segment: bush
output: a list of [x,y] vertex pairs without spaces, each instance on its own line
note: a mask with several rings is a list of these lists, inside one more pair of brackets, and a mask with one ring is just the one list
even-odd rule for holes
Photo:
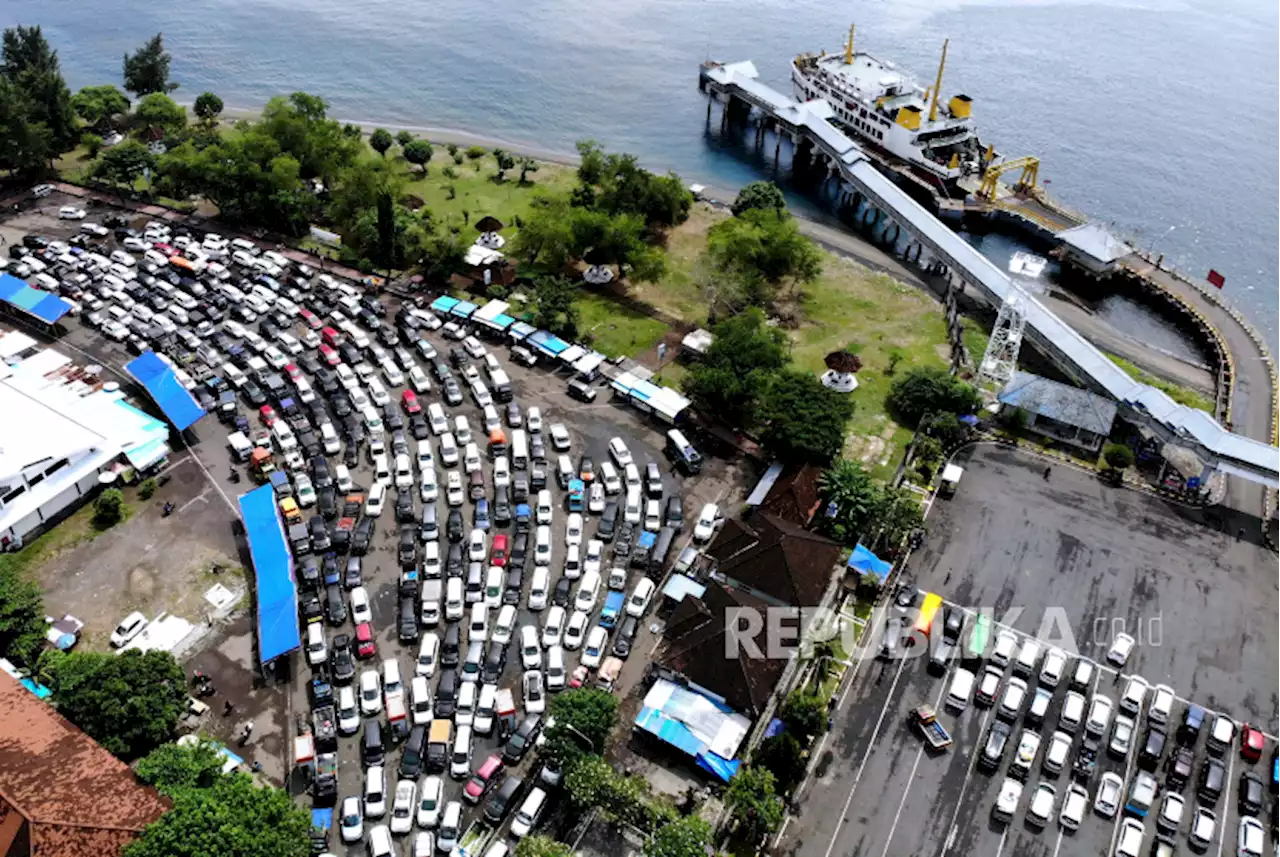
[[459,153],[459,148],[457,144],[453,143],[447,143],[446,146],[446,150],[451,157],[455,157]]
[[895,380],[886,399],[886,405],[900,421],[907,425],[915,426],[927,414],[938,412],[953,414],[974,414],[981,405],[981,398],[977,391],[970,385],[940,368],[916,368]]
[[1119,470],[1127,469],[1135,463],[1135,457],[1133,451],[1125,444],[1109,443],[1103,448],[1103,458],[1109,467]]
[[157,485],[156,480],[152,478],[148,478],[139,485],[138,495],[141,500],[149,500],[155,493],[157,489]]
[[486,153],[485,147],[477,145],[472,145],[466,149],[466,157],[472,160],[476,160],[483,157]]
[[459,174],[455,168],[451,166],[445,166],[442,171],[442,175],[449,180],[456,180]]
[[464,160],[463,154],[456,152],[451,155],[453,160],[456,165],[461,165]]
[[104,142],[102,137],[93,133],[84,133],[81,138],[82,144],[86,146],[88,155],[91,159],[97,157],[103,146]]
[[799,691],[793,691],[784,701],[781,711],[781,718],[787,729],[807,742],[824,731],[827,723],[827,708],[825,700],[820,696]]
[[103,491],[95,501],[94,508],[93,524],[100,529],[105,529],[119,522],[123,516],[125,506],[122,492],[114,487]]

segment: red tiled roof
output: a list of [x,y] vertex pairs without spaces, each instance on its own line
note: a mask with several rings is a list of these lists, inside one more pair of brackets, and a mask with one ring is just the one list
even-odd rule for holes
[[[25,838],[29,846],[15,853],[38,857],[104,857],[115,854],[169,808],[169,802],[153,789],[137,782],[130,768],[6,674],[0,674],[0,841],[13,831],[13,845]],[[15,814],[25,820],[25,834],[12,828]]]
[[768,512],[800,526],[808,526],[821,504],[819,493],[819,481],[823,470],[813,465],[805,465],[799,468],[793,468],[785,471],[772,487],[760,507],[762,511]]

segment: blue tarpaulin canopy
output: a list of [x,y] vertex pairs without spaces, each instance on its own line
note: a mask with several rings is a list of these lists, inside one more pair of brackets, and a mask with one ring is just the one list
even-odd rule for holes
[[452,297],[447,295],[441,295],[434,300],[430,305],[431,310],[442,313],[448,313],[455,305],[459,303],[458,299]]
[[144,387],[172,425],[180,431],[187,429],[205,415],[205,411],[200,407],[187,389],[180,383],[171,367],[152,351],[147,351],[125,366],[126,371]]
[[737,772],[740,763],[732,759],[750,730],[750,721],[720,701],[696,691],[691,687],[682,687],[660,678],[646,694],[642,707],[634,722],[635,726],[693,758],[698,766],[726,782]]
[[527,342],[540,352],[551,357],[555,357],[568,348],[569,344],[547,331],[540,330],[527,337]]
[[239,502],[256,577],[257,621],[260,660],[264,664],[301,647],[296,588],[293,576],[293,561],[287,543],[285,530],[277,509],[274,488],[268,484],[241,496]]
[[522,341],[536,332],[536,328],[525,322],[516,321],[508,328],[507,333],[513,341]]
[[0,301],[14,307],[44,323],[51,324],[55,323],[71,309],[71,303],[56,295],[30,286],[22,280],[12,275],[0,273]]
[[449,311],[451,315],[462,318],[469,318],[478,308],[476,304],[464,301],[457,301]]
[[859,543],[855,548],[848,561],[848,567],[854,569],[863,574],[872,574],[883,583],[892,568],[892,564],[881,559],[875,554]]

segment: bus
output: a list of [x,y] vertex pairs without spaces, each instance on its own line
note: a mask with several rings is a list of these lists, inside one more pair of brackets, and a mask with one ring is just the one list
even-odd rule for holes
[[981,660],[984,656],[990,639],[992,620],[989,614],[979,612],[968,638],[965,655],[968,659]]
[[929,633],[934,618],[942,605],[942,596],[932,593],[926,593],[914,626],[916,631],[926,635]]

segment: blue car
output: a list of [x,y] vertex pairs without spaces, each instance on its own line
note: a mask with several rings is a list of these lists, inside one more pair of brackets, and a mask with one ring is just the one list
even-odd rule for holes
[[473,518],[473,524],[475,528],[486,531],[490,528],[490,522],[489,507],[487,499],[482,498],[476,501]]

